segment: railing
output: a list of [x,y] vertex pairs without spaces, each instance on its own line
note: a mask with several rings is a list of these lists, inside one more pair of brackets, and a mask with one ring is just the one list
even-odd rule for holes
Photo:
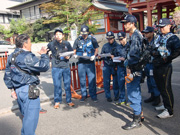
[[5,52],[5,54],[0,55],[0,70],[4,70],[6,68],[7,58],[7,52]]

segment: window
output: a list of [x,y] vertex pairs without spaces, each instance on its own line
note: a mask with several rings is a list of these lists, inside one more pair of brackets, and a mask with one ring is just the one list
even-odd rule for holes
[[5,23],[9,23],[9,16],[8,15],[4,15],[4,17]]
[[40,11],[39,6],[35,6],[35,12],[36,18],[40,18]]
[[121,22],[117,19],[110,19],[110,31],[119,31],[123,30],[123,27]]
[[25,8],[27,9],[23,9],[22,12],[22,16],[26,18],[24,19],[30,20],[30,15],[29,8]]
[[35,19],[36,18],[35,14],[34,7],[30,7],[30,11],[31,19]]
[[3,15],[0,15],[0,23],[4,23]]
[[105,32],[105,24],[104,19],[97,19],[99,20],[94,20],[93,19],[92,24],[96,24],[98,27],[97,28],[97,32],[96,30],[97,34],[99,32]]

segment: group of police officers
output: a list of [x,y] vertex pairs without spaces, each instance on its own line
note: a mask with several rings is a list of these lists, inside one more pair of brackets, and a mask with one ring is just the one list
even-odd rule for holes
[[[57,109],[62,101],[62,91],[61,80],[63,77],[64,86],[66,94],[66,103],[73,108],[74,104],[71,100],[71,92],[70,88],[71,80],[71,74],[69,64],[69,59],[72,57],[78,59],[78,76],[79,74],[81,93],[82,97],[80,102],[85,102],[87,97],[86,80],[86,75],[88,79],[89,94],[93,102],[98,102],[96,91],[96,78],[95,59],[99,59],[103,60],[103,81],[105,93],[105,96],[108,102],[112,102],[112,98],[110,90],[111,74],[113,78],[113,85],[114,101],[117,101],[116,105],[130,104],[130,107],[134,110],[132,115],[133,119],[132,122],[128,123],[124,126],[122,126],[123,129],[128,130],[135,128],[141,127],[142,109],[141,84],[143,69],[147,77],[147,82],[149,93],[151,93],[151,97],[143,101],[146,103],[153,102],[153,105],[158,107],[154,109],[163,111],[156,117],[161,118],[173,117],[173,104],[174,100],[171,85],[172,65],[171,63],[173,59],[180,55],[180,42],[177,36],[170,32],[171,25],[169,19],[165,18],[160,19],[158,26],[161,32],[155,36],[153,27],[146,27],[146,29],[141,32],[137,29],[137,20],[135,16],[131,15],[127,15],[121,22],[124,23],[124,27],[127,32],[129,32],[129,42],[125,32],[118,32],[117,37],[119,43],[116,42],[114,33],[110,31],[106,33],[107,43],[103,45],[100,56],[98,53],[98,45],[97,41],[93,36],[89,35],[89,30],[88,26],[84,25],[81,28],[81,35],[76,39],[72,48],[69,42],[63,40],[64,34],[62,29],[56,29],[54,33],[54,40],[48,44],[48,50],[52,52],[52,75],[54,87],[54,108]],[[4,77],[4,81],[8,88],[12,90],[11,94],[13,98],[17,99],[20,110],[23,116],[23,124],[21,132],[22,135],[34,135],[38,121],[40,104],[38,90],[36,87],[39,83],[38,76],[40,72],[46,72],[49,68],[49,60],[46,49],[42,48],[40,52],[42,58],[38,59],[31,51],[31,43],[29,35],[21,34],[16,39],[16,50],[9,56]],[[149,58],[146,62],[142,62],[145,57],[142,58],[145,48],[150,48]],[[60,53],[67,52],[72,50],[74,54],[61,57]],[[126,99],[125,90],[125,81],[127,84],[127,93],[128,99]],[[160,95],[163,100],[163,106],[158,106],[160,102]],[[143,35],[148,39],[145,45]]]

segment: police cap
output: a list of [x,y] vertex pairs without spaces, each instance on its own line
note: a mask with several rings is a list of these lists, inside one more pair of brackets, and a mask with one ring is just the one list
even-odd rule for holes
[[106,33],[106,37],[107,39],[114,38],[115,38],[114,33],[111,31],[110,31]]
[[163,27],[172,23],[170,21],[168,18],[163,18],[159,20],[159,25],[158,23],[157,27]]
[[154,28],[149,26],[148,26],[141,32],[144,33],[154,32]]
[[119,32],[118,34],[117,32],[117,37],[118,39],[122,39],[126,37],[126,33],[124,32]]
[[85,25],[84,24],[81,28],[81,34],[84,35],[88,35],[89,33],[89,27]]
[[63,30],[60,28],[56,28],[54,32],[54,36],[56,33],[56,32],[60,32],[63,33]]
[[135,16],[131,15],[126,15],[122,21],[121,19],[121,23],[123,23],[132,22],[137,23],[137,20]]

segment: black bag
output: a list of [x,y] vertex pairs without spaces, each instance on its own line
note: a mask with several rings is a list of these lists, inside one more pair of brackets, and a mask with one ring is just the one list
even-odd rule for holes
[[40,90],[35,86],[37,85],[29,85],[29,89],[28,94],[29,99],[37,99],[38,98],[40,94]]

